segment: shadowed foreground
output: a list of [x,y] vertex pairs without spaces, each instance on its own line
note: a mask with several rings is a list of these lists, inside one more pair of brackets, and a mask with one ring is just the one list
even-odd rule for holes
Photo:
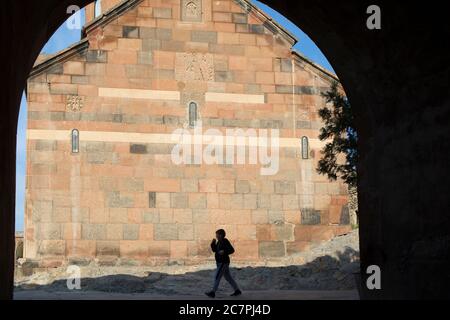
[[[231,268],[231,272],[244,292],[240,299],[358,299],[354,274],[359,269],[358,252],[348,247],[342,252],[336,252],[334,256],[327,255],[319,257],[306,264],[280,267],[239,267]],[[134,274],[112,274],[95,277],[82,277],[81,282],[81,290],[68,290],[66,277],[62,277],[46,284],[37,284],[44,281],[41,275],[36,275],[33,280],[17,282],[15,294],[16,299],[208,299],[202,294],[212,285],[213,265],[208,265],[202,270],[177,274],[143,271],[144,275],[137,276],[137,268],[142,271],[143,267],[135,267]],[[222,281],[217,294],[218,298],[228,298],[231,289],[226,281]],[[132,269],[128,268],[126,273],[133,273]]]

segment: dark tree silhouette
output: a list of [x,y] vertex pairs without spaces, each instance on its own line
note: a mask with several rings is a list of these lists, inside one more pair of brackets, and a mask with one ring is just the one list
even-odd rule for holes
[[327,142],[322,151],[324,157],[319,161],[317,170],[319,174],[327,175],[330,180],[335,180],[340,177],[350,188],[355,188],[357,179],[356,166],[358,158],[357,149],[357,134],[354,125],[354,119],[350,104],[345,95],[341,94],[338,83],[334,82],[331,86],[330,90],[322,94],[328,105],[319,110],[319,115],[325,124],[321,129],[319,139]]

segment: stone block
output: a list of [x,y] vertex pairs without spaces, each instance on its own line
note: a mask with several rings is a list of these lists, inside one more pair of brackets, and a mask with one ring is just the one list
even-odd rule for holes
[[252,240],[238,240],[233,243],[234,247],[238,249],[234,255],[235,259],[240,260],[249,261],[253,260],[257,260],[259,255],[259,250],[258,241]]
[[261,241],[259,244],[259,251],[260,257],[265,258],[285,257],[285,245],[283,241]]
[[107,153],[103,152],[90,152],[88,153],[87,154],[87,162],[93,164],[104,164],[106,160],[107,156]]
[[231,194],[225,194],[221,193],[223,194],[219,194],[219,208],[222,209],[231,209]]
[[159,8],[155,7],[154,9],[153,7],[153,17],[155,18],[159,18],[168,19],[172,18],[172,9],[170,8]]
[[[197,223],[194,224],[194,238],[197,240],[207,240],[211,241],[212,237],[214,237],[214,232],[217,230],[216,225],[205,223],[206,219],[205,221]],[[231,237],[230,233],[227,234]]]
[[292,224],[280,224],[278,225],[271,225],[271,238],[272,240],[281,241],[293,241],[294,239],[294,225]]
[[[101,50],[89,50],[86,55],[86,61],[88,62],[103,63],[107,62],[107,51]],[[73,81],[73,76],[72,79]]]
[[258,199],[256,194],[245,194],[243,195],[244,199],[244,209],[257,209],[258,205],[257,201]]
[[71,213],[72,222],[83,223],[88,223],[90,219],[90,212],[89,208],[81,207],[73,207],[72,206]]
[[172,224],[166,223],[164,224],[157,224],[153,227],[155,227],[154,234],[155,240],[177,240],[178,238],[178,231],[177,224]]
[[184,179],[182,180],[181,181],[181,191],[184,192],[198,192],[198,180],[196,179]]
[[268,211],[269,223],[273,224],[278,223],[282,223],[284,220],[284,212],[280,210],[270,210]]
[[275,181],[275,193],[278,194],[295,194],[296,192],[296,185],[295,181]]
[[251,214],[252,220],[251,220],[253,224],[268,224],[269,222],[268,211],[264,209],[260,209],[256,210],[252,210]]
[[171,193],[171,208],[188,208],[188,195],[185,193]]
[[249,25],[249,30],[251,33],[260,34],[264,34],[265,30],[264,26],[262,25],[256,24],[253,24]]
[[168,125],[176,126],[177,125],[181,122],[180,121],[179,117],[167,115],[164,115],[163,118],[163,124]]
[[249,193],[250,191],[250,185],[249,181],[245,180],[236,180],[236,193]]
[[283,200],[282,195],[278,194],[272,194],[274,195],[270,195],[270,209],[277,210],[282,210],[283,208]]
[[112,223],[127,223],[128,219],[128,215],[127,210],[126,208],[110,208],[109,211],[109,222]]
[[84,257],[90,259],[92,259],[96,254],[96,241],[92,240],[79,240],[75,241],[66,241],[66,255],[69,257]]
[[120,241],[96,241],[96,255],[99,256],[120,256]]
[[154,32],[154,35],[155,39],[162,40],[171,40],[172,38],[172,29],[162,28],[156,28]]
[[[88,76],[104,76],[106,72],[106,65],[103,63],[86,63],[85,68],[85,74]],[[82,90],[82,89],[87,93],[92,93],[87,95],[89,95],[95,96],[97,92],[95,87],[85,86],[80,85],[79,87],[79,91],[80,95],[83,95]]]
[[36,239],[41,240],[58,240],[62,238],[61,236],[62,234],[61,230],[62,228],[60,223],[55,223],[51,222],[53,223],[40,223],[36,225]]
[[286,251],[288,255],[290,255],[302,253],[307,251],[310,250],[311,244],[309,241],[293,241],[291,242],[287,242],[286,245]]
[[[145,38],[143,39],[142,40],[142,52],[152,52],[152,51],[161,49],[161,40],[148,38],[150,39]],[[152,63],[153,62],[149,63],[152,64]]]
[[155,224],[160,222],[159,216],[159,212],[156,208],[155,210],[149,211],[144,212],[143,217],[143,221],[144,223]]
[[208,222],[209,220],[209,214],[207,210],[203,209],[196,209],[192,210],[192,215],[193,223],[195,224]]
[[296,125],[297,129],[311,129],[311,122],[309,121],[302,121],[300,120],[296,122]]
[[71,222],[71,208],[69,207],[55,207],[53,211],[53,222],[58,223],[67,223]]
[[89,240],[105,240],[106,238],[106,225],[102,224],[83,224],[82,227],[82,239]]
[[133,192],[140,192],[144,191],[144,183],[143,179],[131,177],[125,177],[127,178],[123,178],[120,185],[121,187],[124,191]]
[[301,223],[301,214],[300,210],[286,210],[288,211],[284,211],[285,217],[285,219],[284,219],[286,223],[299,224]]
[[156,207],[159,208],[170,208],[171,206],[171,193],[162,192],[158,192],[157,194],[156,192]]
[[156,206],[156,192],[150,192],[148,193],[149,201],[149,208],[155,208]]
[[243,209],[244,207],[244,198],[242,194],[231,194],[230,204],[230,208],[233,209]]
[[31,207],[32,211],[31,209],[32,218],[33,222],[52,222],[53,203],[52,201],[40,200],[37,201],[33,201]]
[[211,209],[215,209],[219,208],[219,195],[214,193],[207,193],[207,208]]
[[256,240],[256,226],[254,225],[237,225],[237,240]]
[[336,205],[330,205],[329,210],[329,220],[328,222],[332,224],[340,224],[341,220],[341,212],[342,206]]
[[77,75],[84,75],[84,64],[83,62],[75,61],[68,61],[63,64],[64,74]]
[[65,223],[63,224],[62,225],[62,238],[65,240],[77,240],[81,239],[81,223]]
[[35,145],[35,149],[38,151],[53,151],[57,150],[57,141],[47,140],[37,140]]
[[120,241],[120,256],[123,257],[132,258],[142,260],[148,257],[149,248],[148,245],[149,245],[148,241],[138,241],[134,240],[132,241],[126,240],[122,240],[124,241]]
[[130,144],[130,153],[135,154],[146,154],[147,152],[147,145],[141,144]]
[[126,240],[138,240],[139,238],[139,225],[137,224],[127,224],[123,225],[123,239]]
[[302,209],[301,210],[301,224],[304,225],[317,225],[321,223],[321,216],[320,211],[312,209],[304,208]]
[[176,223],[180,223],[184,224],[188,223],[192,223],[192,210],[190,209],[174,209],[173,212],[173,222]]
[[312,226],[311,239],[312,242],[316,242],[327,241],[331,239],[335,236],[334,229],[333,227],[327,226]]
[[174,223],[173,216],[174,209],[161,209],[163,208],[159,209],[160,223],[166,224],[170,223]]
[[[282,73],[283,72],[287,72],[291,73],[292,71],[292,63],[291,59],[285,58],[283,59],[281,59],[280,64]],[[291,90],[292,92],[292,89]]]
[[209,31],[207,31],[193,30],[191,34],[191,41],[196,42],[202,42],[213,43],[217,43],[217,32]]
[[189,194],[189,203],[188,207],[190,208],[197,209],[206,209],[207,207],[207,198],[206,193],[193,193]]
[[178,239],[181,240],[193,240],[194,238],[194,228],[193,224],[179,224],[178,227]]
[[216,71],[215,74],[215,81],[218,82],[233,82],[233,72],[227,71]]
[[88,84],[89,80],[90,79],[86,76],[82,76],[72,75],[71,78],[71,83],[74,84]]
[[256,225],[256,238],[260,241],[270,241],[271,239],[271,225],[267,224],[258,224],[260,225]]
[[112,192],[108,192],[107,195],[107,203],[108,207],[113,208],[130,208],[134,207],[134,199],[128,196],[123,196],[119,193],[121,192],[114,191]]
[[235,193],[235,181],[233,180],[218,180],[217,183],[217,192],[220,193],[226,193],[231,194]]
[[258,193],[257,198],[258,203],[257,201],[258,208],[263,209],[267,209],[271,208],[271,201],[269,196],[261,194],[259,194]]
[[142,240],[153,240],[154,238],[154,225],[152,224],[141,224],[139,227],[139,239]]
[[38,247],[37,252],[39,255],[46,256],[61,256],[65,255],[65,241],[63,240],[40,240],[42,241],[38,241]]
[[[50,112],[50,120],[53,121],[63,121],[65,118],[65,112],[60,111],[56,111],[54,112]],[[60,94],[65,94],[61,92]]]
[[[151,65],[153,62],[153,57],[152,52],[148,51],[142,51],[138,52],[138,63],[140,64],[147,65]],[[144,43],[143,41],[143,45],[144,47]]]
[[139,38],[140,36],[139,27],[133,26],[123,26],[122,29],[122,34],[123,38]]
[[187,245],[187,241],[183,240],[180,240],[176,241],[170,241],[170,257],[171,259],[184,258],[187,256],[188,249]]
[[299,200],[297,196],[298,195],[292,194],[294,195],[283,195],[283,210],[297,210],[299,207]]
[[90,141],[85,143],[87,153],[88,152],[93,152],[91,153],[100,152],[112,151],[112,149],[111,147],[107,147],[107,144],[103,142],[96,142]]
[[232,16],[232,21],[233,23],[242,24],[247,24],[248,22],[248,15],[244,13],[233,13]]
[[153,241],[149,243],[148,248],[149,257],[166,257],[170,255],[170,241]]
[[212,193],[216,192],[216,180],[210,179],[200,179],[199,182],[199,192],[207,192]]
[[275,189],[274,188],[274,181],[270,181],[271,180],[267,181],[262,181],[261,184],[261,192],[264,194],[273,194]]
[[124,231],[123,230],[123,225],[121,224],[106,224],[106,239],[109,240],[122,240]]
[[122,123],[123,121],[123,115],[121,114],[116,114],[118,113],[112,115],[113,117],[112,122],[117,123]]

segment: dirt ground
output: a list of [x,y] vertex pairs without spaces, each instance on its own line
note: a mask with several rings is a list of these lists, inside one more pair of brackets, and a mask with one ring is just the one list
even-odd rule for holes
[[[111,299],[124,297],[138,299],[195,299],[203,297],[203,292],[211,289],[214,266],[213,262],[196,266],[183,266],[179,265],[150,267],[125,266],[115,267],[99,267],[93,264],[81,267],[81,290],[69,290],[67,286],[67,268],[55,268],[50,271],[37,273],[26,277],[16,277],[15,282],[15,294],[17,299],[62,299],[80,298],[93,299],[107,298]],[[355,277],[354,273],[359,270],[359,242],[357,229],[350,233],[312,247],[311,251],[299,254],[283,261],[255,266],[232,264],[231,272],[244,292],[243,299],[281,298],[286,299],[292,298],[349,299],[357,298]],[[230,286],[223,279],[217,297],[227,297],[231,290]]]

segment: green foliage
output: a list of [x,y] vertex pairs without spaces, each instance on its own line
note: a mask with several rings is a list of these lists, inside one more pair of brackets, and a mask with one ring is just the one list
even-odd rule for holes
[[[317,171],[320,174],[327,175],[330,180],[335,180],[340,177],[350,187],[355,187],[357,180],[356,166],[358,158],[357,149],[357,136],[354,124],[354,119],[350,104],[347,98],[339,92],[338,82],[334,82],[329,91],[322,94],[328,104],[332,104],[331,108],[327,106],[319,110],[319,115],[325,124],[321,129],[319,139],[327,142],[322,152],[324,157],[319,161]],[[338,161],[342,156],[345,156],[345,161]]]

